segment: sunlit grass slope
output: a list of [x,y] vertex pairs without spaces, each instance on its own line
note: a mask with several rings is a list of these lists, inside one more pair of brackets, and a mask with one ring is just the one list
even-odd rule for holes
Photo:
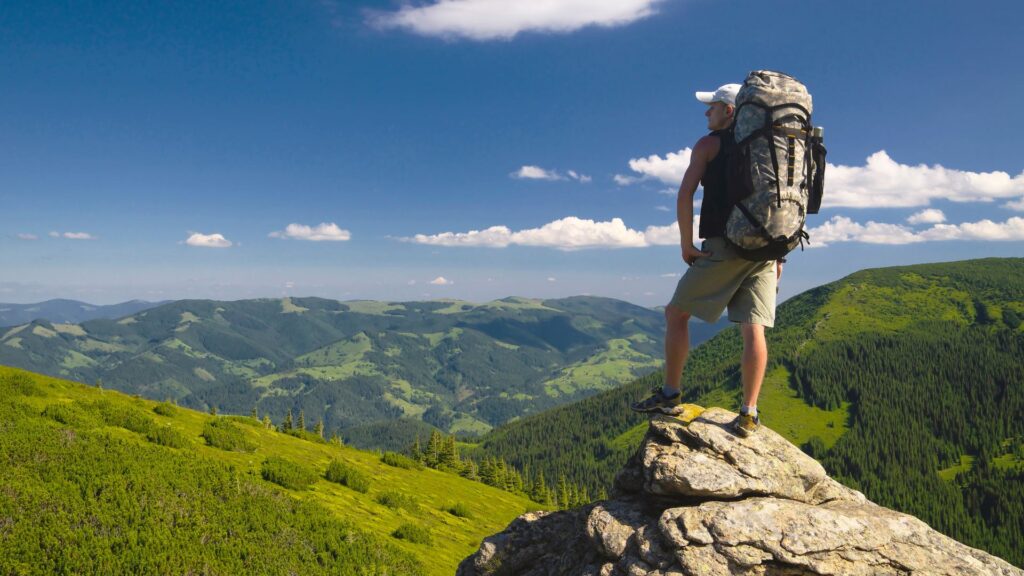
[[[535,506],[529,500],[453,475],[429,469],[405,469],[384,465],[376,453],[276,432],[249,417],[220,417],[7,367],[0,367],[0,574],[115,573],[150,574],[452,574],[459,561],[477,547],[483,537],[501,530],[516,516]],[[324,474],[332,460],[369,481],[365,493],[325,479]],[[263,478],[268,474],[289,485],[305,473],[312,484],[306,489],[286,489]]]

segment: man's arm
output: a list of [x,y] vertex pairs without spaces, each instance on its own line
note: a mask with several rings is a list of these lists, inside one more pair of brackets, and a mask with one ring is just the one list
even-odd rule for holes
[[705,136],[696,143],[691,153],[690,162],[679,188],[677,199],[677,219],[680,232],[680,242],[682,250],[682,258],[688,265],[692,265],[698,257],[709,257],[710,253],[702,252],[693,245],[693,201],[694,195],[709,163],[717,153],[720,145],[717,137]]

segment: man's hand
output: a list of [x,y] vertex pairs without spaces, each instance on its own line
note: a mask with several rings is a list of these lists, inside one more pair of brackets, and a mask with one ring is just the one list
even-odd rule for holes
[[712,252],[704,252],[699,250],[690,243],[682,245],[682,259],[691,267],[698,258],[707,257],[711,256]]

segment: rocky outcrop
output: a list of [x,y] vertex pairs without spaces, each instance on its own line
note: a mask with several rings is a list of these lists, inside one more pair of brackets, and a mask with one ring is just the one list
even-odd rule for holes
[[879,506],[828,477],[821,465],[765,426],[749,438],[737,437],[727,429],[735,414],[721,409],[684,405],[672,416],[655,415],[640,448],[618,475],[612,499],[567,511],[527,513],[513,521],[503,532],[485,539],[478,551],[460,564],[458,576],[507,575],[665,575],[922,575],[1024,575],[1022,571],[1000,559],[939,534],[914,517]]

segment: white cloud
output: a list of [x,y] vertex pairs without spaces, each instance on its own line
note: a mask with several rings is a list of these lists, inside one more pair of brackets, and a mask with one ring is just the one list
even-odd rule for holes
[[885,151],[878,151],[867,158],[865,166],[845,166],[828,164],[826,171],[826,184],[823,207],[846,207],[869,208],[928,206],[933,199],[942,199],[957,202],[990,202],[997,199],[1024,197],[1024,172],[1014,177],[1005,172],[972,172],[946,168],[940,165],[929,166],[922,164],[915,166],[900,164],[890,158]]
[[681,276],[681,274],[679,273],[667,273],[659,275],[663,278],[677,278]]
[[351,233],[347,230],[339,228],[338,225],[333,223],[322,223],[314,227],[295,223],[288,224],[284,231],[277,231],[269,233],[269,237],[285,239],[293,239],[311,241],[348,241],[351,237]]
[[[614,180],[621,185],[628,185],[642,180],[655,179],[666,184],[678,185],[681,181],[689,164],[692,151],[689,147],[675,152],[669,152],[665,156],[651,155],[644,158],[636,158],[629,160],[629,168],[639,175],[615,175]],[[673,195],[677,190],[672,190]]]
[[[505,226],[495,226],[482,230],[472,230],[468,232],[447,232],[431,235],[419,234],[401,240],[422,244],[442,246],[466,246],[502,248],[512,245],[547,247],[567,251],[595,248],[631,248],[658,245],[677,245],[679,241],[678,225],[674,223],[664,226],[648,226],[643,232],[628,228],[620,217],[603,222],[573,217],[566,217],[536,228],[513,231]],[[696,215],[694,225],[695,233],[699,226],[699,215]]]
[[667,206],[662,206],[664,205],[660,206],[656,206],[655,209],[659,211],[665,212],[669,212],[672,210]]
[[592,179],[590,176],[578,173],[574,170],[568,170],[564,175],[556,170],[549,170],[533,165],[524,165],[518,170],[510,174],[511,178],[555,181],[571,179],[583,183],[589,183]]
[[524,165],[517,171],[510,174],[511,177],[521,179],[557,180],[565,179],[554,170],[548,170],[532,165]]
[[547,280],[549,282],[557,282],[557,279],[554,277],[548,277]]
[[552,33],[568,33],[590,26],[612,27],[626,25],[655,13],[654,6],[664,0],[439,0],[423,6],[407,5],[395,12],[375,13],[369,17],[370,23],[378,27],[404,29],[420,35],[479,40],[508,40],[522,32],[532,31]]
[[450,285],[454,284],[454,282],[443,277],[443,276],[439,276],[432,281],[428,282],[433,285],[443,286]]
[[53,238],[62,238],[76,240],[95,240],[97,237],[85,232],[66,232],[50,231],[47,235]]
[[292,289],[296,286],[294,281],[286,281],[284,285],[285,290],[286,289]]
[[907,222],[911,224],[933,224],[945,222],[946,220],[945,214],[940,209],[925,209],[914,214],[907,219]]
[[230,247],[234,244],[225,238],[222,234],[216,233],[207,235],[200,233],[192,233],[185,242],[187,245],[195,247],[218,248],[226,248]]
[[976,222],[968,222],[955,225],[949,224],[936,224],[925,230],[916,232],[902,225],[870,221],[865,224],[859,224],[844,216],[835,216],[819,227],[809,229],[810,241],[809,248],[822,247],[835,242],[858,242],[895,245],[933,241],[955,240],[1016,241],[1024,240],[1024,218],[1012,217],[1000,224],[987,219]]
[[38,236],[28,233],[18,233],[17,238],[24,240],[30,241],[37,240]]
[[92,235],[85,232],[63,232],[62,237],[66,239],[79,240],[92,240],[97,239]]
[[1004,206],[1006,208],[1018,211],[1024,211],[1024,196],[1020,200],[1016,201],[1007,202]]

